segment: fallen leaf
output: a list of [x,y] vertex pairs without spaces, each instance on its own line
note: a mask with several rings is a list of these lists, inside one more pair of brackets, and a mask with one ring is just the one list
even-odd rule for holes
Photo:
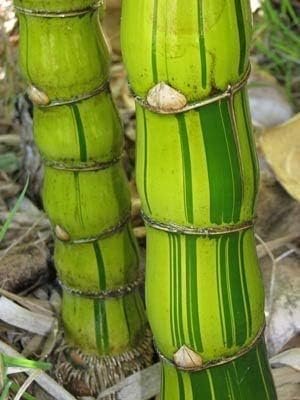
[[300,201],[300,122],[300,114],[298,114],[282,125],[267,130],[263,132],[259,140],[262,151],[263,151],[267,161],[273,170],[278,180],[290,195],[297,200]]

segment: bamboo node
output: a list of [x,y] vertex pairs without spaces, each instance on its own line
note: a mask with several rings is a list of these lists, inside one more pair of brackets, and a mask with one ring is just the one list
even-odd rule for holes
[[[251,70],[250,63],[246,72],[239,82],[228,85],[225,91],[212,94],[211,97],[191,102],[187,102],[187,100],[183,94],[177,91],[163,82],[160,83],[150,90],[146,99],[138,95],[132,90],[131,90],[136,102],[145,109],[158,114],[170,115],[183,113],[198,109],[217,102],[231,100],[236,93],[244,88],[247,83]],[[174,105],[172,99],[171,106],[169,96],[175,96]],[[170,95],[166,92],[170,90]],[[177,98],[179,94],[181,100]],[[163,89],[162,91],[161,86],[164,85]],[[185,102],[182,101],[184,97]]]
[[254,220],[244,221],[238,224],[221,226],[201,227],[180,225],[176,223],[172,222],[164,222],[158,221],[148,215],[142,210],[141,215],[146,225],[152,228],[163,231],[176,234],[192,235],[199,236],[209,237],[210,236],[215,236],[233,233],[242,231],[252,229],[254,225]]
[[[131,216],[130,209],[129,209],[122,219],[116,223],[116,225],[110,227],[104,230],[97,235],[83,238],[79,239],[72,239],[69,233],[64,230],[59,226],[58,225],[54,228],[54,232],[56,236],[56,238],[63,241],[68,241],[70,245],[71,244],[84,244],[96,242],[102,239],[104,239],[111,236],[124,229],[124,228],[130,220]],[[66,239],[66,235],[68,235],[68,239]],[[63,236],[60,234],[64,232]]]
[[36,88],[36,87],[32,85],[28,87],[27,92],[28,95],[30,100],[31,100],[34,105],[43,106],[45,106],[49,104],[50,102],[50,100],[46,93],[43,92]]
[[58,278],[57,280],[62,289],[73,296],[81,297],[89,299],[99,300],[103,300],[115,298],[120,298],[128,295],[138,290],[144,283],[144,276],[141,272],[135,281],[133,281],[118,287],[109,289],[103,290],[99,292],[85,292],[75,288],[69,286],[65,284]]
[[185,96],[170,86],[163,82],[160,83],[153,87],[149,92],[147,97],[147,101],[150,106],[156,109],[166,112],[177,111],[182,109],[187,105],[187,100]]
[[70,240],[70,236],[61,226],[57,225],[56,225],[55,229],[55,233],[57,238],[62,241],[68,241]]
[[82,9],[75,10],[69,11],[57,11],[37,10],[29,9],[19,6],[15,6],[15,9],[17,13],[30,16],[30,17],[51,18],[66,18],[75,17],[87,14],[95,11],[99,8],[104,6],[104,0],[99,0],[99,1],[89,7]]
[[203,363],[203,360],[201,356],[185,345],[183,345],[174,355],[174,362],[177,367],[182,368],[187,370],[189,369],[193,369],[202,367]]

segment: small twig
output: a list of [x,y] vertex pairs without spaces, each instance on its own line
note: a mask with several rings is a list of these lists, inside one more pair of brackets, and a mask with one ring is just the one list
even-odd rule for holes
[[31,384],[32,382],[36,380],[37,377],[41,375],[42,371],[40,370],[34,370],[28,377],[20,388],[15,397],[14,396],[14,400],[20,400],[27,389]]

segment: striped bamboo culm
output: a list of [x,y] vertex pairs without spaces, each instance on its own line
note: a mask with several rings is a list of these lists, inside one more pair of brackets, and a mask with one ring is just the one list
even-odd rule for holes
[[121,123],[110,94],[107,81],[109,73],[109,53],[99,21],[99,2],[92,0],[15,0],[20,26],[20,63],[25,78],[29,85],[28,94],[34,104],[34,131],[35,139],[45,163],[44,181],[42,194],[44,206],[53,227],[55,239],[55,263],[59,279],[62,283],[63,294],[62,315],[64,337],[55,353],[57,363],[54,372],[63,384],[79,395],[96,395],[105,388],[116,383],[123,377],[150,365],[153,351],[142,299],[139,290],[142,278],[139,262],[139,251],[130,223],[130,194],[121,161],[123,142]]
[[[122,49],[132,91],[136,97],[137,121],[137,183],[142,202],[144,219],[147,227],[146,299],[148,315],[158,353],[162,361],[162,377],[161,400],[253,400],[275,400],[276,396],[263,336],[264,328],[264,290],[256,253],[253,225],[259,181],[259,171],[245,84],[249,73],[249,49],[251,38],[251,13],[249,0],[172,0],[145,0],[141,2],[125,0],[122,9]],[[136,25],[136,14],[143,23]]]

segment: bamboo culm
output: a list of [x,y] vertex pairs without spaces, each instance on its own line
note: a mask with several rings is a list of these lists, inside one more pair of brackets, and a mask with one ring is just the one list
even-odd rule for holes
[[142,278],[139,266],[139,251],[130,223],[130,194],[121,161],[123,142],[121,123],[110,94],[107,81],[109,73],[109,51],[99,21],[99,2],[92,0],[15,0],[20,26],[20,65],[29,86],[28,93],[34,104],[34,136],[45,163],[44,180],[42,193],[44,206],[52,225],[55,236],[55,263],[63,291],[62,319],[66,343],[56,350],[56,376],[74,392],[80,395],[94,395],[131,373],[145,367],[151,363],[151,341],[139,288]]
[[[161,400],[253,400],[276,400],[276,395],[267,357],[263,334],[264,328],[264,290],[256,253],[253,226],[259,179],[259,173],[248,102],[246,83],[249,72],[249,49],[251,38],[251,10],[249,0],[197,0],[188,2],[183,0],[146,0],[142,2],[124,0],[122,10],[122,49],[131,87],[136,96],[137,126],[137,183],[142,203],[147,232],[146,301],[148,316],[162,364]],[[136,14],[143,23],[136,24]]]

